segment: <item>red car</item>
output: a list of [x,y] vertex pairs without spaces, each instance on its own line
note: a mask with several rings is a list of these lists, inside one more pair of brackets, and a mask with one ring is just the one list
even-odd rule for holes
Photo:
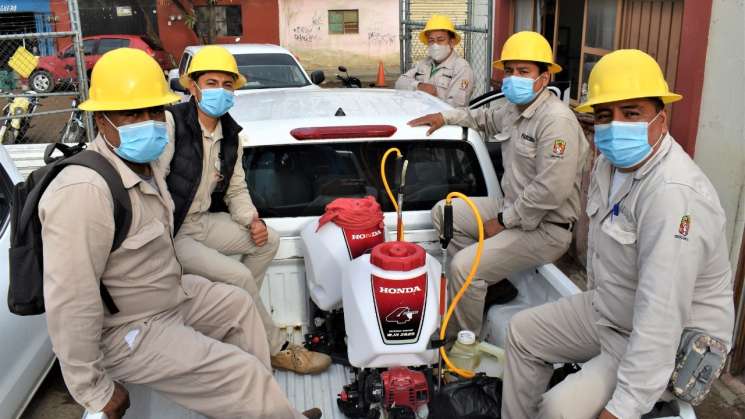
[[[86,73],[89,77],[91,70],[101,55],[113,49],[125,47],[141,49],[154,58],[166,72],[171,68],[175,67],[175,62],[170,54],[147,37],[135,35],[97,35],[83,37],[83,45]],[[72,90],[74,89],[62,87],[69,82],[77,83],[77,68],[72,44],[55,56],[46,56],[40,57],[38,65],[27,81],[31,89],[40,93],[50,92],[58,88],[62,90]]]

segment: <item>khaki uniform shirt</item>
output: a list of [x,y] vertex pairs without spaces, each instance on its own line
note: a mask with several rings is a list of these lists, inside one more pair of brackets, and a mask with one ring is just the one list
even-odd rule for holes
[[628,177],[614,196],[609,197],[613,169],[607,159],[600,157],[594,169],[589,192],[587,211],[590,221],[588,253],[588,279],[594,291],[593,305],[600,317],[599,324],[613,328],[630,337],[619,367],[617,386],[607,408],[619,418],[636,418],[650,410],[666,388],[674,367],[676,353],[683,328],[693,328],[709,333],[730,345],[734,326],[733,288],[731,270],[725,238],[725,215],[714,188],[708,179],[670,135],[664,138],[656,155]]
[[[110,253],[115,229],[112,197],[108,185],[98,173],[81,165],[64,168],[51,183],[40,200],[38,213],[42,224],[42,240],[44,244],[44,293],[48,330],[68,388],[75,399],[89,411],[96,412],[103,408],[113,394],[114,384],[103,368],[102,336],[107,329],[147,318],[175,307],[187,298],[181,285],[181,268],[176,258],[172,239],[173,221],[173,206],[161,169],[156,165],[151,165],[158,191],[136,174],[110,150],[100,136],[87,148],[101,154],[110,161],[121,176],[124,186],[128,191],[132,206],[132,219],[129,233],[119,249]],[[99,281],[103,281],[120,311],[114,316],[105,311],[99,292]]]
[[543,220],[558,223],[573,223],[577,220],[580,209],[580,190],[581,174],[588,146],[582,130],[575,116],[569,108],[548,90],[543,90],[528,108],[520,112],[516,105],[510,103],[495,109],[465,110],[461,109],[442,112],[446,123],[463,126],[484,132],[488,139],[492,137],[500,142],[505,172],[501,184],[504,196],[502,213],[505,227],[535,230]]
[[[213,133],[208,133],[205,128],[201,125],[203,137],[203,158],[201,179],[196,194],[187,214],[184,224],[198,221],[202,214],[207,213],[211,205],[211,196],[220,179],[220,161],[219,156],[222,133],[221,123],[219,121]],[[246,182],[243,166],[243,150],[242,145],[245,140],[244,133],[239,133],[238,142],[237,158],[232,176],[225,194],[225,200],[233,220],[240,225],[248,226],[258,214],[250,196]],[[174,153],[174,142],[170,140],[158,164],[165,168],[166,174],[170,172],[170,163]],[[173,139],[175,135],[175,124],[171,113],[166,111],[166,116],[169,138]]]
[[406,90],[416,90],[420,82],[436,85],[437,97],[454,107],[465,107],[469,103],[474,86],[474,76],[470,64],[464,59],[459,57],[454,50],[449,57],[437,66],[432,58],[428,57],[420,61],[411,69],[400,76],[395,85],[395,89]]

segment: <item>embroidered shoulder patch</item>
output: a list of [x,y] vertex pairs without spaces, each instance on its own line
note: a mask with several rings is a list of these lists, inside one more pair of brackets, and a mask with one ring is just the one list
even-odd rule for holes
[[554,141],[552,151],[552,157],[556,157],[559,158],[563,157],[564,154],[566,150],[566,145],[567,147],[566,141],[565,141],[561,139],[558,139]]
[[691,220],[690,215],[684,215],[681,219],[678,228],[678,233],[674,237],[682,240],[688,240],[687,236],[688,236],[690,230]]
[[468,79],[462,79],[461,82],[460,86],[461,90],[466,90],[470,84]]

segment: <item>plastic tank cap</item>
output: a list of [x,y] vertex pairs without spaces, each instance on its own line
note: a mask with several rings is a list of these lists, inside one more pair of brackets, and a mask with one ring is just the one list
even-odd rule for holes
[[410,271],[416,269],[425,265],[426,259],[426,254],[423,248],[413,243],[396,241],[392,242],[381,243],[374,247],[371,253],[371,263],[381,269],[388,271]]
[[472,345],[476,343],[476,336],[474,332],[469,330],[462,330],[458,332],[457,336],[457,340],[460,344],[467,345]]

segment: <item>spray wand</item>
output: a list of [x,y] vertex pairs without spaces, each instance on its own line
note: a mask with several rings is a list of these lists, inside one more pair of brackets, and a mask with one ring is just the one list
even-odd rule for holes
[[[443,318],[447,305],[446,297],[447,281],[445,272],[448,268],[448,253],[447,248],[453,237],[453,213],[452,202],[446,201],[443,210],[443,224],[442,235],[440,238],[441,247],[442,267],[440,282],[439,297],[439,311],[438,324],[443,324]],[[438,358],[438,382],[437,389],[441,388],[442,384],[442,364],[443,362],[441,354]],[[441,343],[444,344],[444,339]]]

